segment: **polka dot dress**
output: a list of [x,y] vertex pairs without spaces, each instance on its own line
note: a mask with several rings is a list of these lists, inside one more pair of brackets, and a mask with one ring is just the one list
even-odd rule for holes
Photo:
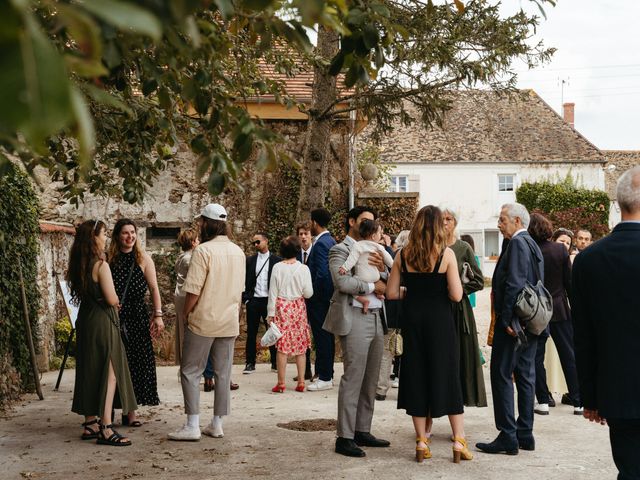
[[135,394],[138,405],[159,405],[157,386],[156,369],[150,330],[150,312],[145,301],[145,294],[149,288],[141,268],[135,262],[135,253],[133,251],[128,253],[121,253],[112,266],[112,270],[115,287],[118,297],[122,299],[130,269],[133,264],[133,270],[126,294],[125,302],[121,307],[119,314],[124,343]]

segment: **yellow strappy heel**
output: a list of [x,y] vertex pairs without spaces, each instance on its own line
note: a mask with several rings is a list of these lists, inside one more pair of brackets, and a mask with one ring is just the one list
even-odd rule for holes
[[[416,437],[416,461],[421,464],[425,458],[428,459],[432,457],[430,449],[428,445],[430,442],[430,438],[420,437]],[[418,445],[420,442],[424,443],[426,447],[421,447]]]
[[452,448],[453,454],[453,463],[460,463],[461,459],[466,460],[473,460],[473,455],[468,449],[466,441],[464,438],[456,437],[454,439],[454,443],[456,442],[462,445],[462,449],[456,451],[455,444]]

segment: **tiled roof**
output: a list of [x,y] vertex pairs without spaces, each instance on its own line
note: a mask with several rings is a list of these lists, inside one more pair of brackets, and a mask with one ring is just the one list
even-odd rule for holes
[[417,126],[405,127],[400,125],[381,142],[383,161],[391,163],[452,162],[514,162],[518,163],[573,162],[577,163],[590,162],[605,163],[604,154],[565,121],[534,92],[530,90],[512,95],[499,95],[493,92],[474,90],[455,92],[452,108],[445,114],[443,128],[435,127],[428,131]]
[[607,167],[612,165],[616,168],[605,168],[605,186],[610,198],[611,199],[615,199],[617,182],[622,174],[629,169],[640,164],[640,150],[603,150],[602,152],[606,157],[608,163]]

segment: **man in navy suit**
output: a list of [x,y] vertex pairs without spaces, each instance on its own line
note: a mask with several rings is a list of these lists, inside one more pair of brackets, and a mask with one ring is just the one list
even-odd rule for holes
[[308,391],[318,391],[331,389],[333,385],[333,368],[335,347],[334,336],[322,328],[333,292],[333,284],[329,268],[329,251],[336,243],[327,228],[331,219],[331,213],[322,207],[311,211],[311,231],[315,238],[307,264],[311,273],[314,294],[307,303],[309,321],[313,335],[316,350],[315,369],[318,378],[308,386]]
[[576,257],[573,267],[571,300],[577,369],[585,417],[591,421],[609,424],[611,447],[614,461],[619,471],[618,480],[640,479],[640,367],[640,350],[638,346],[640,339],[640,296],[637,291],[640,277],[640,165],[622,174],[617,187],[617,198],[623,220],[615,227],[610,235],[589,246]]
[[[500,434],[493,442],[476,444],[477,448],[487,453],[505,453],[516,456],[520,448],[526,450],[535,450],[533,432],[535,379],[535,360],[537,337],[525,331],[514,311],[515,304],[518,296],[528,282],[534,286],[539,278],[544,279],[543,258],[539,248],[526,230],[529,223],[529,213],[523,205],[516,203],[503,205],[498,222],[498,227],[504,237],[509,239],[507,250],[496,269],[492,281],[492,287],[496,317],[490,369],[495,422]],[[518,392],[518,420],[515,419],[513,381],[514,375]]]

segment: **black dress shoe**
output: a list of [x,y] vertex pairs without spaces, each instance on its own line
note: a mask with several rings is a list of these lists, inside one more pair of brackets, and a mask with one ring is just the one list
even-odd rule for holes
[[520,449],[528,451],[534,451],[535,449],[535,440],[532,436],[531,438],[523,439],[518,438],[518,444]]
[[508,455],[518,455],[518,444],[509,444],[498,437],[493,442],[487,443],[477,443],[475,447],[483,452],[493,454],[504,453]]
[[556,406],[556,402],[555,401],[551,395],[549,395],[549,399],[548,403],[549,407],[554,407]]
[[376,447],[386,447],[390,446],[390,442],[386,440],[380,439],[377,438],[368,432],[357,432],[356,430],[354,437],[355,444],[359,446]]
[[341,437],[337,437],[335,445],[335,452],[345,456],[354,457],[362,457],[367,456],[365,452],[357,446],[354,440],[348,439]]
[[568,393],[564,393],[562,396],[561,401],[562,404],[569,405],[573,406],[573,402],[569,396],[569,394]]
[[386,399],[386,395],[376,394],[375,395],[375,400],[378,401],[385,401]]

